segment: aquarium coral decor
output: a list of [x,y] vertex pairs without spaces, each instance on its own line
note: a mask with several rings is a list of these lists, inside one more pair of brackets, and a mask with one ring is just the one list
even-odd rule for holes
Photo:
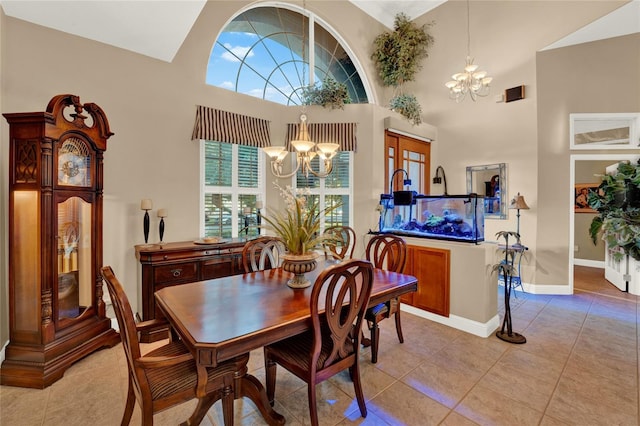
[[384,232],[417,237],[476,243],[484,241],[484,218],[483,197],[474,195],[459,195],[441,196],[413,195],[413,202],[409,205],[395,205],[388,195],[383,194],[380,204],[384,207],[381,217],[380,231]]

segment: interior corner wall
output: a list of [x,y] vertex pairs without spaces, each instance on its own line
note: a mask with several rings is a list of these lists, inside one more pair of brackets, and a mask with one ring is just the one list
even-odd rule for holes
[[[640,111],[640,33],[629,35],[541,52],[537,54],[538,139],[539,159],[537,178],[539,191],[538,195],[537,270],[535,281],[536,285],[567,285],[569,274],[569,253],[568,240],[570,213],[573,208],[570,195],[573,188],[569,187],[570,154],[613,153],[609,151],[569,150],[569,113],[619,113]],[[616,154],[627,153],[631,151],[615,150]]]

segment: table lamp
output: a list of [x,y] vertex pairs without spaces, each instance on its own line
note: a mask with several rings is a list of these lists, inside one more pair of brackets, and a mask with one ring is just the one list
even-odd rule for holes
[[520,214],[520,210],[523,209],[530,209],[528,205],[526,203],[523,196],[518,192],[516,196],[512,199],[510,204],[509,209],[516,209],[517,211],[517,231],[518,235],[520,235],[519,228]]

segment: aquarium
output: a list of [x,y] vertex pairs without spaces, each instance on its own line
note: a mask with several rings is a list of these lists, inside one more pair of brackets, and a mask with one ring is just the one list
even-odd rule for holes
[[439,196],[421,195],[402,190],[400,194],[394,193],[394,195],[382,194],[380,202],[380,232],[401,235],[473,243],[484,241],[484,197],[473,194],[467,195],[443,195]]

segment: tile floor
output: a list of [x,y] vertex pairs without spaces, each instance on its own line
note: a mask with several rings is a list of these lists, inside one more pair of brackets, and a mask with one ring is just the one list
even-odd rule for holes
[[[366,419],[360,418],[352,387],[346,373],[319,385],[319,411],[321,425],[351,424],[390,425],[639,425],[638,351],[639,321],[636,297],[619,291],[605,282],[596,268],[576,267],[576,290],[573,296],[549,296],[518,293],[511,301],[514,330],[524,334],[528,342],[522,346],[505,343],[493,336],[484,339],[405,313],[403,319],[405,344],[398,344],[392,321],[384,321],[379,359],[376,365],[371,364],[368,350],[362,351],[362,378],[369,414]],[[95,353],[71,367],[62,379],[43,390],[0,386],[0,422],[3,426],[78,425],[104,426],[119,425],[126,395],[126,367],[120,345]],[[308,424],[306,385],[280,368],[276,390],[276,410],[285,416],[289,425]],[[195,405],[190,402],[155,415],[155,425],[175,425],[186,419]],[[236,401],[236,424],[259,425],[265,423],[249,401]],[[250,362],[252,373],[264,380],[261,351],[255,351]],[[222,425],[219,402],[210,410],[202,425]],[[140,424],[140,416],[137,408],[131,425]]]

